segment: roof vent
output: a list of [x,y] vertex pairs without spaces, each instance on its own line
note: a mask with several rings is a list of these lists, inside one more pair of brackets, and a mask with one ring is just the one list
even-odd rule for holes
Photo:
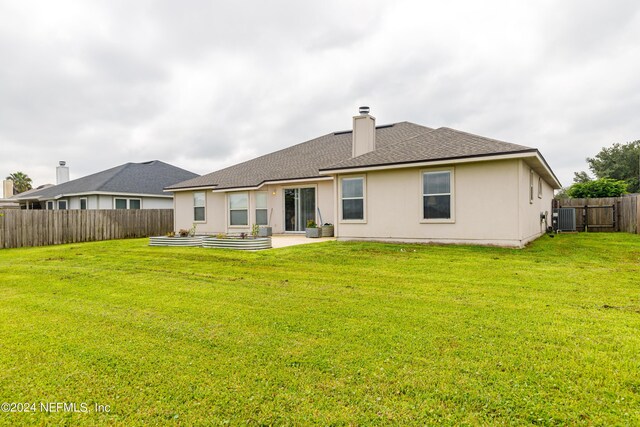
[[369,114],[370,110],[371,109],[367,106],[360,106],[359,109],[359,113],[362,114]]
[[64,166],[66,165],[66,161],[59,161],[59,166]]

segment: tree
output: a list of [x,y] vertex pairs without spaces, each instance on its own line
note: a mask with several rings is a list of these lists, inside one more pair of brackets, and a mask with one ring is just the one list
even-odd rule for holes
[[587,198],[610,197],[616,197],[620,196],[626,192],[627,184],[625,181],[609,179],[610,178],[600,178],[600,179],[583,182],[575,182],[567,191],[567,195],[572,198]]
[[12,180],[14,187],[14,193],[18,194],[32,189],[32,180],[27,175],[22,172],[18,171],[19,172],[12,173],[5,178],[8,180]]
[[610,178],[616,180],[621,180],[627,182],[627,190],[633,193],[640,192],[640,140],[623,144],[616,143],[611,147],[602,149],[594,158],[587,158],[590,170],[594,173],[597,178]]
[[575,183],[585,183],[591,181],[592,179],[586,172],[582,171],[580,172],[574,172],[574,176],[573,181]]

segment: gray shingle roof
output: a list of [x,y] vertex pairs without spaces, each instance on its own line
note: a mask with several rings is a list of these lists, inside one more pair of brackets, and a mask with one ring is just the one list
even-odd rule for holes
[[[68,194],[103,192],[116,194],[123,193],[158,195],[166,196],[168,194],[162,190],[167,186],[199,176],[194,173],[157,160],[140,163],[128,163],[90,175],[30,193],[24,198],[42,200],[51,199]],[[15,198],[22,199],[18,194]]]
[[[346,131],[333,133],[281,150],[196,178],[170,186],[166,189],[173,189],[216,186],[217,189],[246,187],[256,186],[266,181],[271,181],[321,177],[320,169],[329,167],[352,157],[352,131]],[[403,122],[390,125],[380,126],[376,129],[376,146],[382,148],[432,131],[434,129],[407,122]]]
[[349,158],[323,169],[328,170],[408,163],[472,157],[533,151],[537,149],[505,142],[472,134],[445,127],[437,129],[406,140],[401,141],[378,148],[374,151],[362,155],[355,158]]

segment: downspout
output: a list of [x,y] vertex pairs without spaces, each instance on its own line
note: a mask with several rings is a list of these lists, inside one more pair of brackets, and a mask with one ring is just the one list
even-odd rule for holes
[[521,194],[522,182],[524,170],[523,163],[524,165],[524,161],[520,159],[518,162],[517,175],[518,173],[517,188],[517,231],[518,235],[517,237],[519,242],[520,247],[522,247],[523,234],[522,227],[521,219],[522,215],[521,211],[522,207]]
[[338,174],[332,176],[334,176],[333,184],[334,204],[334,237],[339,238],[339,219],[338,215],[339,211],[338,206],[339,201],[338,194]]

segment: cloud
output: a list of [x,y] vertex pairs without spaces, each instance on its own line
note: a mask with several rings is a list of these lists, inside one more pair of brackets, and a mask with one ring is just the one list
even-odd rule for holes
[[0,4],[0,71],[0,168],[5,175],[19,169],[31,175],[37,185],[53,181],[57,160],[67,160],[74,178],[130,161],[160,159],[201,174],[337,130],[348,129],[359,104],[370,105],[380,124],[407,120],[430,126],[447,126],[540,149],[565,185],[570,183],[573,171],[587,169],[583,158],[594,155],[602,146],[639,139],[640,125],[634,115],[640,105],[640,45],[640,7],[633,2],[561,2],[459,1],[431,4],[416,1],[326,2],[233,2],[111,1],[80,3],[61,0],[57,2],[29,1]]

